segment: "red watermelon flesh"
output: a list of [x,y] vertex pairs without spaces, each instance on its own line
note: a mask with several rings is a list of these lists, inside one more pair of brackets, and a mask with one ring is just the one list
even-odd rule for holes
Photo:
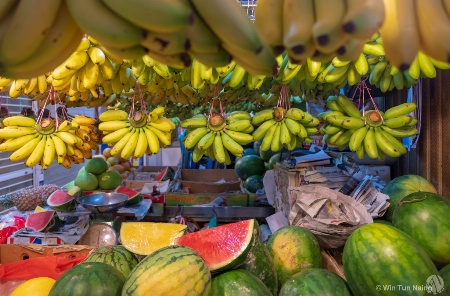
[[55,211],[50,210],[50,211],[41,212],[37,213],[34,213],[28,216],[25,223],[25,227],[35,228],[34,229],[39,232],[43,231],[49,227],[51,227],[53,223],[52,222],[54,219]]
[[125,194],[128,196],[128,201],[127,199],[126,205],[129,205],[136,204],[143,200],[143,197],[140,192],[124,186],[120,186],[116,188],[115,192]]
[[247,255],[253,245],[254,236],[257,232],[256,221],[251,219],[219,226],[184,235],[178,238],[175,243],[178,245],[186,246],[196,250],[206,263],[210,271],[221,271],[231,269],[244,263]]
[[51,194],[47,200],[47,203],[52,209],[60,211],[66,211],[75,209],[76,205],[76,203],[74,197],[70,195],[65,191],[61,190],[56,190]]
[[174,175],[174,172],[172,168],[171,167],[167,167],[163,169],[159,174],[155,176],[154,181],[165,181],[169,179],[172,179]]

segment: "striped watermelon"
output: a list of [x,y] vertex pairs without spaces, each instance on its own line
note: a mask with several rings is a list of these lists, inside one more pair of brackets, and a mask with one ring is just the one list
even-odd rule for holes
[[158,250],[147,256],[135,267],[128,277],[123,288],[122,295],[133,296],[149,295],[153,296],[168,295],[190,295],[195,296],[210,295],[211,287],[211,274],[204,261],[199,254],[190,248],[182,246],[169,246]]
[[269,251],[265,245],[258,240],[255,240],[256,242],[248,254],[246,260],[244,264],[237,268],[247,270],[249,271],[260,279],[266,286],[270,290],[273,295],[277,295],[278,291],[278,282],[272,258]]
[[[343,254],[343,264],[345,276],[353,294],[369,296],[374,295],[429,295],[426,289],[420,290],[413,290],[413,286],[420,287],[425,287],[430,276],[439,274],[432,261],[424,250],[412,238],[402,231],[389,225],[372,223],[362,226],[353,232],[346,242]],[[405,287],[409,287],[410,291],[399,291],[398,285]]]
[[264,283],[249,271],[245,270],[238,269],[234,270],[227,271],[218,275],[213,278],[211,292],[211,296],[272,296],[271,292],[264,284]]
[[450,200],[443,196],[437,194],[422,192],[416,192],[405,197],[398,203],[393,215],[393,225],[397,228],[403,231],[412,237],[428,254],[438,268],[440,268],[450,263],[450,220],[447,215],[450,213]]
[[211,271],[222,271],[236,267],[244,263],[247,255],[251,249],[254,243],[254,237],[258,238],[259,229],[257,221],[253,219],[226,224],[187,234],[177,238],[175,244],[189,247],[197,251],[204,260]]
[[320,268],[311,268],[301,272],[297,273],[287,280],[281,288],[279,296],[306,295],[311,295],[332,296],[336,295],[343,296],[350,296],[351,294],[345,281],[340,277],[334,273],[328,270]]
[[120,296],[125,279],[125,278],[121,272],[105,263],[95,262],[87,262],[85,263],[81,263],[71,268],[61,275],[55,283],[50,291],[49,296],[106,296]]
[[285,226],[274,232],[267,242],[267,247],[272,257],[278,280],[278,289],[293,275],[309,268],[318,268],[322,267],[322,257],[319,245],[314,235],[307,229],[297,226]]
[[135,255],[122,246],[106,246],[95,249],[83,262],[100,262],[105,263],[119,270],[126,278],[134,267],[139,263]]

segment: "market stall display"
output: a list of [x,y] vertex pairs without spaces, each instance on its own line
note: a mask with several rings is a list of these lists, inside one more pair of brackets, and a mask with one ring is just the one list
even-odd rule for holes
[[[421,79],[434,78],[449,68],[450,6],[448,1],[352,0],[268,0],[240,1],[176,0],[68,0],[26,1],[4,0],[0,5],[0,152],[7,154],[0,162],[23,162],[23,170],[71,169],[73,164],[84,164],[70,183],[63,186],[41,185],[0,196],[0,243],[10,245],[35,244],[80,247],[85,243],[94,249],[85,260],[52,278],[56,282],[18,278],[13,283],[0,277],[0,285],[17,286],[12,296],[26,289],[45,290],[45,295],[234,295],[244,292],[253,295],[329,294],[356,295],[400,295],[406,291],[419,295],[448,293],[449,240],[448,197],[441,194],[435,180],[411,174],[391,177],[391,164],[410,156],[422,128],[421,100],[410,94],[394,106],[384,104],[383,95],[407,89],[421,92]],[[183,155],[181,164],[148,166],[149,157],[179,145]],[[32,110],[10,111],[1,102],[22,96],[32,99]],[[93,108],[93,115],[72,114],[71,107]],[[0,268],[8,269],[4,253],[0,253]]]

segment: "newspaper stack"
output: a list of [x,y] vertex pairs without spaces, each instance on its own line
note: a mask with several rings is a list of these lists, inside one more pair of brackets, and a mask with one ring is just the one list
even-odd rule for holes
[[383,186],[378,183],[378,177],[369,175],[366,175],[359,184],[350,195],[353,199],[365,206],[370,215],[374,218],[382,217],[388,208],[390,204],[388,201],[389,200],[389,196],[380,192],[382,190]]

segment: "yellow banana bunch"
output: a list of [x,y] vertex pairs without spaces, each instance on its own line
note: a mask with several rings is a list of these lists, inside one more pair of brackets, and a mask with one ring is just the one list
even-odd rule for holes
[[141,157],[145,154],[149,155],[158,153],[161,147],[167,146],[171,144],[171,133],[176,127],[174,122],[165,117],[165,109],[162,107],[157,107],[148,113],[142,111],[138,111],[130,117],[125,111],[111,109],[100,114],[99,119],[101,122],[98,127],[104,134],[102,141],[112,146],[111,155],[119,155],[124,158],[132,157],[137,158]]

